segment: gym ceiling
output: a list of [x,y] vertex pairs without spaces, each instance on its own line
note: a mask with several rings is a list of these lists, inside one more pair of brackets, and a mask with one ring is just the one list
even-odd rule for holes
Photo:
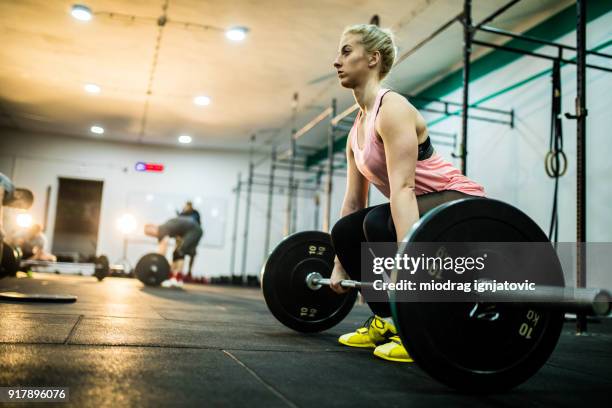
[[[339,87],[332,66],[340,33],[345,25],[368,22],[373,14],[379,14],[382,27],[391,27],[396,34],[400,56],[462,10],[462,0],[311,0],[307,1],[263,0],[206,1],[202,0],[90,0],[66,1],[32,0],[5,1],[0,3],[0,127],[58,135],[176,146],[179,135],[191,135],[194,147],[246,148],[250,134],[258,134],[258,143],[286,138],[293,122],[299,127],[329,105],[331,97],[337,97],[341,109],[351,104],[351,94]],[[396,67],[389,79],[389,85],[404,91],[414,92],[459,66],[461,58],[461,26],[457,24]],[[496,19],[493,25],[519,33],[574,2],[549,0],[524,0]],[[474,22],[504,5],[508,0],[474,0]],[[87,6],[94,15],[89,22],[78,21],[70,15],[75,2]],[[247,37],[239,43],[226,38],[226,30],[237,25],[248,28]],[[203,107],[194,103],[195,96],[209,96],[210,104]],[[88,83],[100,86],[100,92],[94,95],[83,90]],[[292,111],[292,99],[296,91],[299,95],[295,120]],[[103,126],[104,135],[95,135],[90,130],[93,125]],[[166,4],[166,23],[160,27],[158,20]]]

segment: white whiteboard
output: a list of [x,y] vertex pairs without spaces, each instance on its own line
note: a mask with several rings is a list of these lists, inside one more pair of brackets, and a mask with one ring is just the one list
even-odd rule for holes
[[202,226],[204,234],[198,246],[213,247],[224,247],[227,202],[224,198],[214,197],[189,197],[184,194],[171,193],[129,192],[127,202],[127,211],[136,217],[140,226],[149,223],[161,224],[174,217],[181,211],[186,201],[192,201],[194,208],[200,212]]

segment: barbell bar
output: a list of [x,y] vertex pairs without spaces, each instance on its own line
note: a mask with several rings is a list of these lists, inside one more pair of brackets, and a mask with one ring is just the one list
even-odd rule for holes
[[[523,290],[509,291],[499,290],[493,293],[489,291],[475,292],[475,297],[478,302],[486,302],[497,303],[501,302],[510,304],[519,303],[521,307],[529,306],[551,308],[573,313],[585,313],[595,316],[608,316],[612,310],[612,296],[609,291],[599,288],[583,288],[561,287],[539,285],[533,290]],[[319,272],[311,272],[306,276],[305,285],[312,290],[317,290],[324,286],[331,286],[331,279],[322,277]],[[345,288],[355,288],[372,287],[374,283],[351,280],[342,280],[339,285]]]
[[[306,277],[305,282],[306,286],[312,290],[317,290],[324,286],[331,286],[331,279],[325,278],[318,272],[310,272]],[[359,288],[368,286],[372,286],[372,283],[369,283],[352,280],[340,280],[340,286],[347,288]]]
[[477,294],[478,300],[482,302],[491,302],[509,304],[518,304],[522,307],[526,306],[539,307],[573,313],[582,313],[597,316],[608,316],[612,310],[612,297],[609,291],[599,288],[588,288],[560,287],[539,285],[533,290],[503,290],[492,293],[487,291]]

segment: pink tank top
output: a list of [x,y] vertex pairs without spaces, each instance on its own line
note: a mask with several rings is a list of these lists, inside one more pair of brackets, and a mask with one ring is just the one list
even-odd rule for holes
[[[383,97],[390,89],[381,89],[377,95],[373,108],[374,115],[366,120],[364,132],[364,143],[363,148],[359,148],[357,134],[361,112],[357,116],[349,135],[349,142],[354,155],[356,166],[363,176],[388,198],[390,198],[390,189],[384,148],[382,140],[378,136],[375,129],[375,121]],[[437,191],[454,190],[476,196],[485,196],[484,188],[465,176],[449,162],[445,161],[435,150],[433,155],[427,159],[416,162],[415,183],[415,195],[421,195]]]

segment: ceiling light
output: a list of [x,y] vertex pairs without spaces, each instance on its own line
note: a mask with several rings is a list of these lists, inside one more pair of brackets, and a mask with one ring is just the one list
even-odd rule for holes
[[231,40],[234,41],[240,41],[244,40],[248,31],[249,31],[248,28],[241,26],[235,26],[237,27],[232,27],[227,30],[226,33],[226,37]]
[[90,21],[92,18],[92,13],[90,8],[84,5],[76,4],[72,6],[71,11],[71,15],[76,19],[80,21]]
[[103,134],[104,132],[104,128],[100,126],[94,125],[95,126],[91,126],[90,131],[95,134]]
[[95,84],[89,83],[84,86],[85,91],[89,93],[96,94],[100,93],[101,89],[99,86]]
[[188,144],[192,142],[192,137],[188,135],[182,135],[178,137],[178,142],[182,144]]
[[206,106],[210,104],[212,102],[211,101],[210,97],[201,95],[202,96],[196,96],[193,100],[194,104],[201,106]]

